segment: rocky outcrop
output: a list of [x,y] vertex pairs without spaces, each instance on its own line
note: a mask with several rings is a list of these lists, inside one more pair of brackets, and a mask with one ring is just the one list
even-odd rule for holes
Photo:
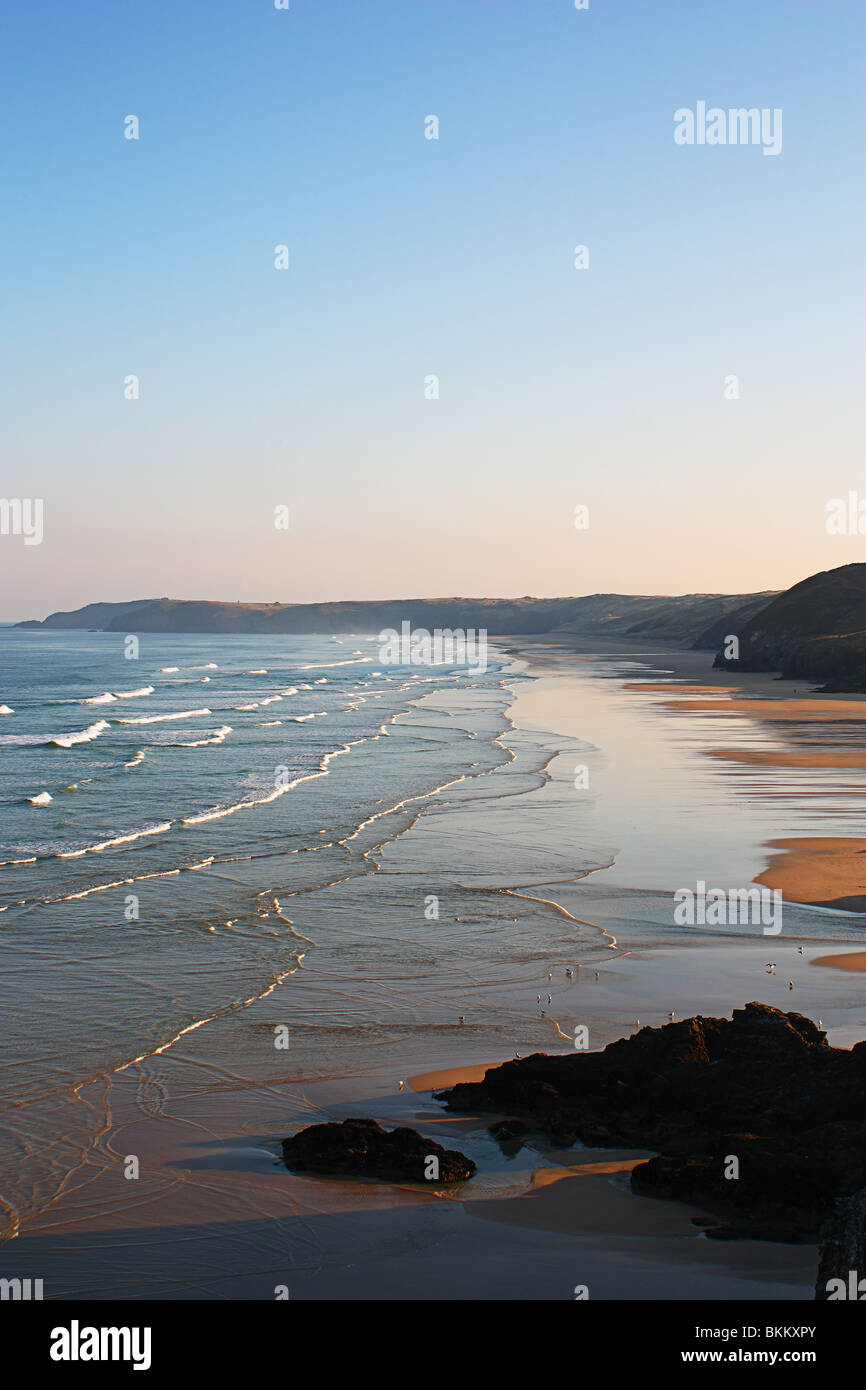
[[711,1234],[721,1237],[743,1235],[782,1240],[813,1240],[840,1200],[866,1184],[866,1043],[849,1050],[830,1048],[822,1031],[807,1017],[751,1002],[728,1019],[698,1017],[639,1032],[598,1052],[555,1056],[537,1054],[487,1071],[483,1082],[462,1084],[440,1094],[450,1109],[532,1119],[554,1142],[652,1149],[659,1155],[633,1169],[632,1186],[637,1192],[691,1201],[722,1218]]
[[815,1296],[819,1301],[835,1301],[846,1299],[866,1300],[866,1187],[854,1194],[842,1203],[823,1231]]
[[736,658],[719,651],[713,664],[716,669],[755,671],[780,671],[785,678],[825,681],[827,690],[866,690],[866,563],[853,563],[808,577],[771,601],[743,623],[734,614],[726,635],[737,636],[739,646]]
[[386,1132],[374,1119],[360,1118],[310,1126],[282,1142],[284,1162],[291,1170],[324,1174],[342,1174],[433,1183],[456,1183],[471,1178],[475,1171],[475,1164],[458,1151],[445,1149],[435,1141],[423,1137],[408,1126]]

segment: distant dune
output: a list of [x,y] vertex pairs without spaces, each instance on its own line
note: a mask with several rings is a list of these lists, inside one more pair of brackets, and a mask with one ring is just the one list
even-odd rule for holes
[[[608,594],[542,599],[529,596],[513,599],[454,597],[294,604],[145,599],[117,603],[101,602],[16,625],[29,628],[98,630],[123,633],[329,634],[351,632],[367,635],[408,622],[413,629],[486,629],[490,637],[547,634],[557,632],[659,642],[717,651],[716,667],[754,671],[779,671],[786,677],[826,681],[828,690],[866,690],[866,563],[855,563],[808,577],[785,592],[730,595],[637,596]],[[739,655],[735,661],[720,651],[731,634],[739,639]]]
[[773,591],[757,595],[633,596],[610,594],[548,599],[494,599],[453,597],[303,604],[232,603],[162,599],[90,604],[75,611],[53,613],[42,622],[30,621],[16,626],[140,633],[343,633],[376,634],[384,628],[398,628],[406,620],[415,628],[485,628],[491,637],[564,631],[702,645],[712,650],[717,644],[716,632],[725,626],[726,615],[743,610],[755,611],[773,597]]

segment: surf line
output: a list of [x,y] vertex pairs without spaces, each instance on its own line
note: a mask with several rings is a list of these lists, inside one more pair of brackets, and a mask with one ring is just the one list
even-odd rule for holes
[[574,1042],[574,1038],[568,1034],[562,1031],[557,1021],[549,1015],[546,1020],[552,1025],[555,1033],[561,1038],[573,1044]]
[[577,924],[584,925],[598,932],[606,939],[609,949],[619,950],[616,937],[600,925],[583,919],[579,919],[554,900],[519,892],[518,890],[501,887],[485,888],[479,888],[458,884],[461,889],[468,892],[497,893],[513,897],[551,907],[565,918]]

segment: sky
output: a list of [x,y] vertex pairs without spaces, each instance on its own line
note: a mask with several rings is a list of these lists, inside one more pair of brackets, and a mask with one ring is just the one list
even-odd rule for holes
[[[361,0],[126,0],[5,0],[0,17],[0,183],[2,498],[42,503],[41,542],[28,544],[10,510],[0,538],[0,620],[25,619],[99,600],[159,597],[298,602],[403,596],[727,592],[781,589],[814,572],[864,558],[864,536],[827,533],[827,502],[853,491],[864,500],[864,7],[855,0],[588,0]],[[675,142],[676,113],[700,104],[781,112],[781,146]]]

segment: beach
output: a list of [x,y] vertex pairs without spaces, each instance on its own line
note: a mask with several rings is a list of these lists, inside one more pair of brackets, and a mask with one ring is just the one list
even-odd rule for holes
[[[540,1134],[510,1149],[488,1134],[489,1117],[450,1116],[433,1093],[518,1054],[573,1050],[576,1028],[586,1027],[591,1048],[692,1013],[724,1015],[752,999],[820,1018],[832,1044],[846,1047],[866,1037],[866,1015],[851,964],[864,918],[840,909],[832,889],[818,888],[829,911],[806,899],[836,860],[847,864],[843,901],[859,901],[855,839],[839,833],[855,819],[861,792],[834,764],[792,762],[786,754],[819,719],[830,752],[846,754],[866,702],[795,698],[768,678],[711,673],[707,653],[648,652],[569,639],[508,647],[517,664],[500,741],[510,756],[492,771],[426,799],[412,823],[371,822],[358,836],[369,874],[286,893],[274,906],[299,942],[298,959],[271,990],[76,1090],[74,1103],[95,1119],[89,1138],[58,1184],[3,1248],[9,1272],[47,1278],[51,1298],[270,1298],[283,1284],[294,1298],[571,1298],[578,1283],[604,1298],[811,1298],[816,1247],[706,1239],[696,1207],[632,1195],[627,1176],[646,1153],[552,1149]],[[355,1115],[414,1127],[475,1159],[478,1176],[454,1190],[289,1174],[279,1159],[279,1140],[307,1124]],[[784,931],[770,939],[757,930],[684,929],[672,925],[671,893],[694,878],[721,884],[763,882],[785,895]],[[416,701],[418,711],[457,714],[460,696],[439,692]],[[432,921],[416,909],[433,894],[439,901]],[[803,865],[799,878],[776,868],[777,860]],[[274,1034],[288,1025],[290,1044],[276,1052]],[[62,1127],[69,1099],[57,1097],[55,1119]],[[357,927],[378,921],[375,943]]]

